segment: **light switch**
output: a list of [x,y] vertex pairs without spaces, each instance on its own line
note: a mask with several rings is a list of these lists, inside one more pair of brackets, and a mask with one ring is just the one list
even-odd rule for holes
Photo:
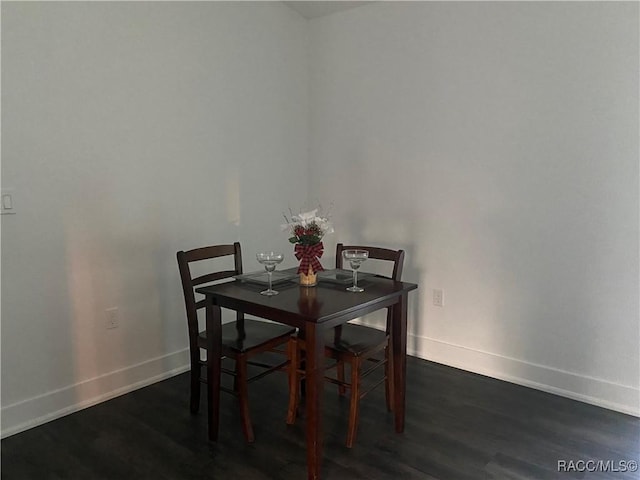
[[1,192],[0,201],[0,214],[5,215],[10,214],[14,214],[16,213],[14,205],[14,194],[10,189],[6,189]]

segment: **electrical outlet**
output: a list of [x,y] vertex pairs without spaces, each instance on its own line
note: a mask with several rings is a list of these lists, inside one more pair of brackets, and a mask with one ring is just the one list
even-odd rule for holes
[[120,321],[118,309],[117,307],[113,307],[105,310],[106,314],[106,319],[105,323],[106,329],[114,329],[119,327],[119,321]]
[[433,292],[433,302],[434,306],[443,307],[444,305],[444,293],[442,289],[434,289]]
[[15,195],[13,189],[7,188],[3,188],[0,193],[0,215],[11,215],[16,214]]

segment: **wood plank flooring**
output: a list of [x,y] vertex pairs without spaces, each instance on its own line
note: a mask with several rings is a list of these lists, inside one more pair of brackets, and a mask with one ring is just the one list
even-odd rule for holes
[[[392,415],[386,412],[383,388],[377,389],[363,400],[358,438],[352,450],[344,446],[348,405],[328,383],[325,390],[325,448],[322,477],[327,480],[357,480],[574,479],[604,479],[623,480],[640,478],[639,472],[619,471],[620,462],[640,461],[640,419],[571,400],[411,357],[408,364],[406,433],[395,435]],[[198,416],[189,414],[187,374],[183,374],[2,440],[1,445],[1,479],[138,479],[302,480],[306,478],[304,424],[303,411],[295,426],[286,426],[287,387],[285,374],[272,375],[250,385],[251,409],[256,441],[252,446],[244,442],[235,398],[222,394],[220,440],[216,443],[207,442],[205,395]],[[588,464],[577,463],[574,471],[558,472],[558,461],[574,462],[594,460],[611,461],[609,471],[582,472]]]

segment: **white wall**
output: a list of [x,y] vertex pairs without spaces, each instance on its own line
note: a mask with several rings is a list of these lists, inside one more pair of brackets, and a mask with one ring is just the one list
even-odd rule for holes
[[[638,414],[639,343],[638,226],[638,4],[629,3],[377,3],[308,22],[279,3],[125,2],[2,3],[2,187],[14,189],[18,215],[2,217],[2,435],[6,435],[184,369],[187,363],[183,307],[174,255],[178,249],[241,239],[248,269],[259,248],[281,248],[280,212],[299,200],[332,202],[337,234],[327,238],[327,253],[338,240],[406,247],[408,253],[405,279],[421,284],[411,303],[411,351],[422,357]],[[119,307],[121,327],[105,331],[104,309]],[[445,308],[431,306],[431,289],[445,289]]]
[[[307,22],[281,3],[135,2],[2,3],[2,187],[15,189],[16,216],[2,216],[2,430],[5,435],[183,369],[188,364],[186,323],[175,256],[176,250],[242,240],[245,269],[258,268],[255,251],[287,244],[278,226],[289,200],[306,199],[305,186],[294,179],[307,178]],[[116,330],[105,330],[105,309],[118,306],[122,324]]]
[[[381,2],[310,21],[310,152],[311,194],[335,201],[336,240],[407,248],[405,279],[421,285],[411,304],[411,350],[422,357],[639,415],[639,290],[638,3],[609,2]],[[431,293],[437,287],[445,290],[445,307],[433,307]]]

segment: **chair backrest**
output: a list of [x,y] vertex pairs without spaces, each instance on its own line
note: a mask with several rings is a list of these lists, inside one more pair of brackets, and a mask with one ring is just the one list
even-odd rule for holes
[[[369,251],[369,258],[373,259],[393,262],[393,267],[392,274],[390,278],[396,281],[401,281],[405,253],[403,249],[395,250],[377,247],[350,245],[345,245],[338,243],[336,247],[336,268],[343,268],[343,251],[352,249],[365,250]],[[388,308],[387,313],[386,332],[389,334],[391,322],[391,310]],[[341,334],[341,326],[335,327],[335,341],[338,342]]]
[[[194,287],[204,284],[208,284],[242,274],[242,260],[240,243],[236,242],[233,244],[209,246],[190,250],[177,252],[177,258],[183,290],[188,324],[190,345],[193,349],[197,349],[197,340],[199,331],[197,311],[205,306],[205,300],[196,301]],[[191,264],[226,256],[234,256],[234,269],[211,272],[194,277],[192,273]],[[244,336],[243,316],[239,313],[237,317],[238,321],[237,327],[240,335]]]
[[343,245],[342,243],[338,243],[336,247],[336,268],[343,268],[343,263],[344,261],[342,251],[353,249],[365,250],[369,252],[369,258],[393,262],[393,270],[390,278],[397,281],[401,281],[405,253],[403,249],[395,250],[385,248],[365,246],[359,246]]

